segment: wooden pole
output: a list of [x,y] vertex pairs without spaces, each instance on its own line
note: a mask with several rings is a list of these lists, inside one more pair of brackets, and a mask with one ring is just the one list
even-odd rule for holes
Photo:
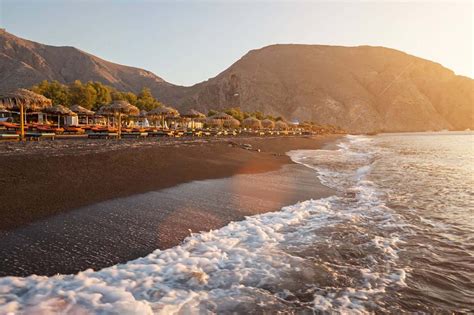
[[24,106],[22,103],[20,106],[20,127],[21,131],[20,132],[21,140],[24,141],[25,139],[25,132],[24,127],[25,129],[24,118]]
[[120,140],[121,136],[121,113],[119,113],[118,116],[118,137]]

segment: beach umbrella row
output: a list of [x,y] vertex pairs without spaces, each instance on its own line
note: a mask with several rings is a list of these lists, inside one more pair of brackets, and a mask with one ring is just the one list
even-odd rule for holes
[[[121,133],[121,122],[122,116],[127,115],[139,117],[148,117],[156,120],[162,119],[164,127],[166,118],[175,118],[180,116],[178,111],[172,107],[162,106],[156,108],[148,112],[139,110],[136,106],[132,105],[126,101],[121,100],[115,101],[111,104],[102,106],[96,113],[79,105],[74,105],[69,108],[62,105],[52,106],[52,100],[26,89],[18,89],[13,92],[4,93],[0,93],[0,110],[19,110],[21,123],[21,138],[24,139],[24,116],[26,110],[37,111],[43,111],[49,113],[58,115],[58,128],[61,115],[69,115],[88,116],[101,115],[118,117],[119,137]],[[249,117],[240,122],[230,115],[223,112],[220,112],[206,119],[206,124],[217,127],[237,128],[241,125],[246,128],[257,129],[263,128],[284,130],[290,127],[289,123],[282,121],[275,122],[269,119],[265,119],[261,121],[254,117]],[[181,117],[193,120],[207,118],[204,114],[194,109],[189,109],[181,115]],[[304,128],[308,127],[303,124],[300,125]]]

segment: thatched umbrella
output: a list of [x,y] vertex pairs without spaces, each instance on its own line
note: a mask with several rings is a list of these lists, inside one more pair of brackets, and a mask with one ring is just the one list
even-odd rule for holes
[[293,130],[297,128],[298,124],[297,122],[288,122],[287,124],[289,129],[293,129]]
[[79,105],[72,105],[70,109],[77,114],[79,115],[77,116],[92,116],[96,113],[94,111],[87,109]]
[[222,128],[223,124],[223,120],[221,119],[215,119],[212,117],[208,117],[205,122],[208,126],[219,128]]
[[94,116],[95,112],[79,105],[74,105],[69,108],[79,116],[86,117],[86,124],[87,126],[89,121],[89,117],[90,117]]
[[226,120],[230,120],[234,118],[230,115],[226,113],[222,112],[216,114],[211,116],[211,118],[215,119]]
[[206,115],[194,109],[190,109],[181,114],[181,117],[190,118],[194,119],[195,118],[205,118],[206,116]]
[[274,129],[275,127],[275,122],[269,119],[265,119],[261,121],[262,127],[268,129]]
[[241,123],[240,122],[240,121],[234,118],[229,119],[223,120],[223,125],[224,127],[234,129],[239,127]]
[[262,125],[261,126],[261,121],[254,117],[249,117],[245,119],[244,119],[242,123],[243,126],[247,128],[256,129],[261,129]]
[[194,109],[190,109],[181,114],[181,117],[188,119],[190,119],[192,126],[193,129],[194,127],[194,121],[197,119],[202,119],[206,118],[206,115]]
[[57,123],[57,127],[60,128],[60,121],[61,115],[66,116],[73,116],[77,115],[77,114],[68,108],[62,105],[55,105],[55,106],[47,108],[45,111],[54,115],[57,115],[58,119]]
[[161,111],[158,107],[147,112],[147,117],[151,119],[153,121],[155,121],[155,127],[158,127],[158,121],[162,118]]
[[179,112],[175,109],[171,107],[163,106],[154,109],[149,112],[149,116],[154,117],[158,117],[162,119],[163,127],[164,127],[166,118],[175,118],[180,116]]
[[26,89],[18,89],[13,92],[4,93],[0,93],[0,106],[7,110],[20,110],[20,119],[21,139],[24,140],[25,138],[24,125],[24,118],[25,110],[40,111],[44,109],[52,106],[52,101],[49,99],[43,96]]
[[309,123],[305,122],[301,123],[300,124],[299,122],[298,127],[304,130],[311,130],[311,126],[312,127]]
[[119,139],[121,135],[121,120],[123,115],[138,115],[140,111],[139,110],[136,106],[132,105],[126,101],[120,100],[116,101],[109,105],[104,106],[101,108],[101,112],[113,114],[118,116],[118,129]]
[[285,122],[280,120],[280,121],[275,122],[275,128],[278,130],[286,130],[288,128],[288,124]]

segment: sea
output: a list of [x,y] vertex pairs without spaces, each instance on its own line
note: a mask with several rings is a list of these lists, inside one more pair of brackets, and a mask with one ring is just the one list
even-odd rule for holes
[[88,270],[72,275],[13,277],[0,277],[0,314],[319,314],[401,314],[405,313],[432,314],[474,313],[474,132],[438,132],[434,133],[384,134],[374,136],[348,135],[322,150],[300,150],[288,152],[292,160],[311,169],[323,184],[335,190],[336,194],[328,198],[303,201],[274,212],[251,216],[213,231],[191,235],[181,245],[165,250],[157,250],[145,257],[96,271]]

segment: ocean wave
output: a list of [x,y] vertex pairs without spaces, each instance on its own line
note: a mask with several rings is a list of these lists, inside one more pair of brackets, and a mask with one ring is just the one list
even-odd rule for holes
[[310,310],[361,313],[387,310],[385,303],[377,303],[392,287],[404,286],[407,270],[398,266],[399,244],[403,241],[397,231],[406,224],[384,202],[383,195],[374,183],[365,178],[370,172],[373,155],[353,150],[353,144],[371,142],[362,137],[348,137],[349,142],[332,151],[297,151],[289,153],[293,160],[317,170],[321,179],[331,187],[336,187],[341,194],[320,200],[310,200],[286,207],[277,212],[252,216],[214,231],[191,235],[179,246],[166,250],[158,250],[143,258],[96,271],[89,270],[73,275],[59,275],[52,277],[31,276],[26,278],[8,277],[0,279],[0,313],[32,314],[67,313],[171,314],[176,313],[238,313]]

